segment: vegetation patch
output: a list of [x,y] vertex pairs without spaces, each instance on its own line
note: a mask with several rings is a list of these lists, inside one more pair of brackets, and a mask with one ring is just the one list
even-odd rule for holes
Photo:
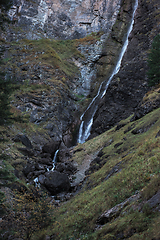
[[69,76],[71,76],[76,73],[78,69],[74,64],[72,61],[73,56],[74,57],[79,57],[83,58],[83,57],[80,52],[76,48],[74,40],[64,40],[66,41],[60,40],[40,39],[41,40],[36,40],[28,41],[30,40],[25,40],[21,42],[23,49],[22,49],[24,53],[30,53],[29,58],[33,56],[34,60],[42,61],[42,64],[46,64],[52,66],[59,69]]
[[[135,239],[140,236],[144,239],[149,239],[152,233],[155,234],[154,226],[155,222],[159,217],[158,213],[148,210],[147,206],[143,207],[144,203],[154,195],[159,190],[160,154],[159,147],[160,141],[159,137],[155,138],[160,126],[159,117],[159,108],[144,117],[134,122],[136,128],[149,123],[158,118],[155,124],[151,126],[149,130],[138,135],[134,135],[129,131],[124,133],[133,123],[129,122],[129,119],[123,120],[124,126],[118,130],[114,131],[116,127],[93,139],[81,145],[76,146],[73,159],[80,165],[86,157],[103,148],[102,154],[99,155],[101,159],[107,159],[106,163],[97,171],[88,175],[84,187],[79,194],[74,197],[68,202],[55,211],[54,216],[56,221],[50,230],[52,234],[54,233],[55,239],[116,239],[124,238]],[[140,192],[140,200],[130,203],[121,213],[120,217],[112,220],[101,228],[97,228],[96,223],[99,216],[105,211],[115,206],[136,193]],[[106,178],[111,171],[119,163],[119,170],[111,174],[109,178]],[[120,142],[124,142],[115,149],[114,145]],[[117,148],[123,148],[124,151],[117,153]],[[81,147],[81,151],[76,151]],[[152,191],[148,190],[152,187]]]

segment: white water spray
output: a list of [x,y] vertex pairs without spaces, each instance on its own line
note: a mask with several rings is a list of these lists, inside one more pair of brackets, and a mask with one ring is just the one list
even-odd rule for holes
[[57,155],[59,151],[59,150],[60,149],[56,150],[53,160],[53,166],[51,170],[52,171],[54,171],[55,167],[55,166]]
[[37,177],[33,180],[35,184],[35,187],[39,188],[40,186],[40,184],[38,180],[38,177]]
[[[82,120],[79,131],[78,143],[84,143],[89,136],[93,122],[93,118],[96,112],[98,107],[98,103],[100,99],[104,96],[111,81],[114,76],[119,72],[122,60],[123,57],[128,45],[128,38],[132,30],[134,22],[134,17],[136,10],[138,6],[138,0],[136,0],[135,3],[134,9],[130,26],[127,33],[126,39],[122,48],[119,58],[115,67],[107,83],[105,81],[101,83],[97,94],[93,99],[86,110],[85,111],[82,115],[80,119],[81,120]],[[83,120],[83,119],[85,115],[85,120]],[[102,90],[103,88],[104,86],[104,90]]]

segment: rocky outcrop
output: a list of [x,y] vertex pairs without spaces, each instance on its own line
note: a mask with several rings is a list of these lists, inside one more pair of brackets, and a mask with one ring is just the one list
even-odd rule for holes
[[[94,63],[98,60],[101,55],[103,43],[112,27],[117,17],[118,12],[120,8],[120,0],[99,0],[101,1],[93,0],[84,0],[79,2],[67,0],[62,2],[61,0],[52,1],[40,0],[31,1],[23,0],[14,0],[12,8],[9,12],[10,17],[14,22],[14,27],[5,34],[4,38],[11,41],[17,41],[17,39],[39,39],[43,38],[58,39],[77,39],[84,37],[89,34],[99,32],[103,33],[103,37],[96,43],[88,42],[88,44],[83,45],[79,45],[78,49],[85,55],[86,59],[87,60],[73,59],[74,63],[79,67],[81,74],[79,77],[79,84],[76,80],[76,88],[75,90],[76,94],[87,96],[90,93],[92,82],[95,78],[96,74],[96,68]],[[32,121],[36,122],[40,120],[46,120],[46,116],[39,114],[40,116],[34,113],[32,119]],[[37,72],[34,78],[42,78],[43,74]],[[22,66],[22,71],[27,71],[28,66]]]
[[105,224],[113,219],[117,218],[120,214],[124,208],[132,202],[136,201],[139,197],[140,199],[140,194],[136,194],[132,196],[127,199],[123,202],[106,211],[97,219],[97,223],[100,225],[104,225]]
[[24,38],[31,39],[35,39],[45,37],[51,38],[66,39],[78,38],[83,37],[93,32],[103,31],[107,32],[112,25],[115,20],[118,11],[120,6],[120,0],[99,0],[101,1],[93,0],[73,1],[69,0],[65,1],[58,0],[54,1],[50,0],[37,0],[33,1],[21,0],[14,0],[12,8],[9,13],[11,18],[18,21],[18,25],[24,30]]
[[[33,1],[21,0],[14,0],[13,5],[9,13],[10,18],[14,21],[14,25],[3,37],[9,41],[15,41],[23,39],[39,39],[43,38],[58,39],[78,39],[94,32],[101,32],[102,38],[94,44],[90,40],[86,45],[80,44],[78,48],[85,57],[87,59],[72,59],[75,64],[80,69],[79,82],[75,81],[75,86],[74,90],[76,94],[87,96],[90,92],[93,80],[95,80],[96,70],[95,61],[97,61],[101,55],[103,43],[115,21],[120,7],[120,0],[101,0],[99,1],[95,0],[71,1],[69,0],[65,1],[57,0],[53,2],[52,0],[37,0]],[[37,108],[32,112],[31,119],[32,122],[38,123],[47,119],[47,114],[39,113],[39,108]],[[41,66],[36,66],[36,73],[34,73],[34,80],[39,78],[43,79],[43,75],[44,73]],[[26,105],[25,108],[33,108],[33,104],[37,104],[37,100]],[[30,67],[22,64],[21,70],[28,72]],[[38,101],[38,106],[42,108],[42,102]]]
[[32,144],[28,137],[25,135],[23,135],[17,134],[13,139],[14,142],[20,142],[28,148],[31,149],[33,148]]
[[160,88],[157,88],[152,91],[147,93],[144,97],[142,101],[138,104],[138,106],[135,110],[135,112],[132,118],[131,117],[131,121],[133,121],[139,119],[144,116],[148,113],[152,111],[160,106]]

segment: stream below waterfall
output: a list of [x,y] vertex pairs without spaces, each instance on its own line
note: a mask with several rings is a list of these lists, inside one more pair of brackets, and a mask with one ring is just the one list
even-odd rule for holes
[[125,41],[120,54],[116,65],[110,77],[103,82],[102,82],[100,86],[97,94],[93,99],[85,111],[82,115],[80,119],[81,120],[81,124],[79,130],[78,143],[84,143],[88,138],[90,134],[91,128],[93,123],[93,119],[96,112],[98,108],[98,106],[100,99],[102,99],[106,93],[108,87],[111,81],[115,75],[119,72],[122,60],[123,57],[128,45],[128,38],[132,30],[134,22],[134,17],[136,10],[138,6],[138,0],[135,0],[135,3],[132,16],[131,23],[128,30]]
[[[59,149],[57,150],[56,151],[54,155],[52,163],[53,163],[52,168],[51,170],[48,168],[47,167],[47,171],[53,171],[54,171],[57,157],[57,155],[59,151]],[[39,180],[37,176],[33,181],[34,181],[35,186],[39,188],[40,186]]]

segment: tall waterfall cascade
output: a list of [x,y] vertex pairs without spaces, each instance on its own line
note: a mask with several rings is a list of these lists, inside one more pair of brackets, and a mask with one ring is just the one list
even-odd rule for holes
[[81,124],[79,130],[78,143],[84,143],[88,138],[90,134],[91,128],[93,123],[93,119],[96,112],[98,108],[98,104],[100,100],[106,93],[108,87],[111,81],[115,75],[119,72],[122,60],[123,57],[128,45],[128,39],[131,32],[133,28],[134,21],[134,17],[136,10],[138,6],[138,0],[136,0],[135,3],[132,17],[130,26],[129,27],[126,37],[126,39],[123,46],[120,54],[116,65],[111,75],[107,81],[102,82],[100,86],[97,94],[93,99],[85,111],[82,115],[80,119],[81,120]]

